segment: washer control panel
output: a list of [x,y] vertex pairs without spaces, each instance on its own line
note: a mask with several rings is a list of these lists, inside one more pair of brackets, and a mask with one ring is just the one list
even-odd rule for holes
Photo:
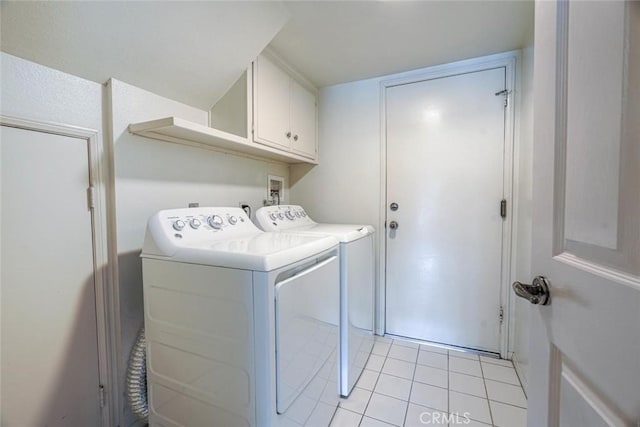
[[256,211],[256,222],[259,227],[266,231],[273,231],[284,230],[303,227],[306,225],[310,226],[316,224],[306,213],[302,207],[298,205],[279,205],[275,206],[267,206],[260,208]]
[[148,226],[158,229],[168,239],[175,242],[194,242],[204,240],[220,240],[232,238],[236,236],[259,232],[260,231],[251,221],[241,208],[229,207],[200,207],[192,208],[166,210],[160,211],[150,218]]

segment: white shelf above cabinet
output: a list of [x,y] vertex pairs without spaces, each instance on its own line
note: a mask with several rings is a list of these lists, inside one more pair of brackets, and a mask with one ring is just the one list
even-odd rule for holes
[[134,134],[150,138],[174,143],[205,148],[209,148],[227,152],[239,153],[259,158],[274,160],[286,163],[301,163],[318,164],[314,160],[292,153],[284,152],[277,149],[255,143],[246,138],[175,117],[167,117],[162,119],[130,124],[129,131]]

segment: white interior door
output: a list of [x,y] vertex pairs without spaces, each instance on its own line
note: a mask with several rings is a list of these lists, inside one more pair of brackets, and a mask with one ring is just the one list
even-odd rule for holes
[[500,202],[505,196],[505,99],[495,94],[505,89],[506,79],[505,66],[474,72],[386,87],[387,170],[386,307],[386,333],[500,353],[500,296],[502,272],[503,221],[500,210]]
[[0,126],[1,180],[1,361],[2,382],[1,401],[2,426],[101,426],[101,413],[99,401],[99,379],[91,213],[87,204],[87,189],[89,185],[89,156],[87,140],[9,127]]
[[634,426],[640,422],[640,64],[640,2],[536,2],[535,61],[533,231],[532,271],[550,280],[551,305],[535,307],[531,320],[530,375],[528,413],[528,426]]

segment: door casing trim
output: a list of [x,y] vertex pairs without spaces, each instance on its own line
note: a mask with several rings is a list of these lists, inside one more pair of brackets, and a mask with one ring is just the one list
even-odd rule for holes
[[505,111],[504,195],[509,207],[507,217],[503,224],[502,277],[500,291],[500,299],[504,314],[500,332],[500,357],[511,358],[514,340],[514,314],[515,302],[510,291],[510,284],[515,280],[515,254],[517,238],[514,218],[518,216],[518,177],[519,151],[516,139],[520,98],[520,75],[521,51],[518,50],[445,64],[391,76],[380,81],[380,197],[378,229],[384,232],[378,233],[378,254],[379,258],[378,269],[378,288],[376,294],[376,334],[384,335],[386,328],[386,214],[387,195],[386,191],[387,171],[386,109],[386,89],[393,86],[452,76],[505,66],[506,88],[509,92],[509,101]]
[[108,259],[108,241],[105,169],[103,147],[99,131],[75,126],[0,115],[0,126],[4,126],[33,131],[70,137],[86,141],[89,152],[88,164],[90,185],[93,189],[93,208],[91,212],[92,229],[93,263],[95,283],[96,321],[99,381],[104,388],[104,405],[101,409],[101,426],[117,425],[119,403],[117,381],[117,315],[118,311],[114,295]]

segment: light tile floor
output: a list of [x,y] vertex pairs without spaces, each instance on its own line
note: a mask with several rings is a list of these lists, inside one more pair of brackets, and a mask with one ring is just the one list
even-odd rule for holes
[[375,427],[404,426],[408,427],[429,425],[444,426],[465,426],[526,427],[526,398],[512,363],[508,361],[385,337],[377,337],[373,351],[365,370],[348,399],[342,399],[332,419],[331,427]]

